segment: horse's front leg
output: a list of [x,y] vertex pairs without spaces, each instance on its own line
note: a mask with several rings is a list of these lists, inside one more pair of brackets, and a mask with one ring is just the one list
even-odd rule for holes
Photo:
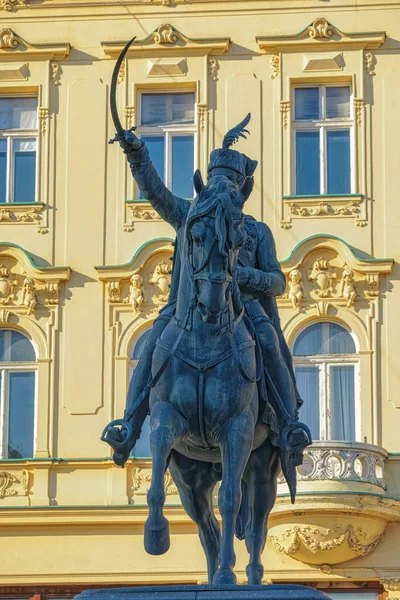
[[222,455],[223,475],[218,497],[219,508],[222,520],[222,541],[219,559],[219,567],[213,579],[213,585],[236,584],[236,577],[233,571],[236,560],[234,549],[234,535],[237,517],[241,501],[241,480],[252,448],[254,435],[254,416],[248,408],[245,412],[229,421],[219,437],[219,442]]
[[163,509],[165,501],[164,478],[167,460],[172,449],[188,433],[188,423],[172,405],[165,402],[158,402],[151,408],[151,423],[152,431],[150,435],[150,448],[152,456],[152,480],[147,496],[147,500],[149,508],[149,515],[144,527],[144,543],[146,552],[153,555],[158,555],[166,553],[170,547],[169,524],[163,513]]

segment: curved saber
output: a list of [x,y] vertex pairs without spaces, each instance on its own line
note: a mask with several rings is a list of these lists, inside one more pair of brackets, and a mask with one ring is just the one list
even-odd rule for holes
[[129,48],[133,42],[136,38],[136,35],[128,42],[124,48],[119,56],[115,65],[113,73],[111,82],[110,97],[110,108],[112,117],[118,136],[124,135],[124,129],[121,124],[118,113],[117,109],[116,96],[116,92],[117,82],[121,65]]

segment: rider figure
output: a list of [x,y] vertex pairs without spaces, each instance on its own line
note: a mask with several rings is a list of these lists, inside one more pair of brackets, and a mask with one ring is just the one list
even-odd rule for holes
[[[285,289],[286,281],[277,259],[273,236],[267,225],[257,221],[249,215],[245,215],[246,242],[239,252],[237,279],[245,309],[255,328],[257,340],[262,354],[265,371],[265,387],[269,401],[275,411],[281,433],[280,442],[291,455],[293,465],[302,464],[302,450],[311,442],[307,427],[296,427],[298,410],[302,403],[296,384],[291,355],[281,330],[275,297],[282,295]],[[154,323],[144,350],[130,382],[125,413],[123,420],[110,423],[106,428],[103,437],[114,449],[114,463],[123,467],[140,434],[143,423],[149,411],[149,398],[152,355],[157,341],[174,313],[179,278],[180,258],[175,250],[171,290],[168,304],[161,311]],[[165,187],[151,161],[147,147],[131,131],[124,131],[124,138],[116,137],[127,156],[132,173],[143,195],[158,213],[177,230],[181,225],[181,217],[187,210],[188,201],[175,196]],[[253,187],[253,175],[258,163],[243,154],[229,148],[233,138],[244,137],[245,126],[250,118],[250,114],[245,121],[228,133],[224,139],[223,148],[212,151],[208,168],[208,184],[216,177],[225,176],[236,188],[238,193],[242,192],[243,204],[248,199]],[[203,185],[200,173],[196,171],[195,178],[196,192]]]

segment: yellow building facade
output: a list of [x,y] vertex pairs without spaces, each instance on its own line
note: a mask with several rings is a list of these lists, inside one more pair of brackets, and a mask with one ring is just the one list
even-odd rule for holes
[[[236,148],[259,161],[254,189],[245,210],[271,227],[288,286],[278,305],[305,402],[302,418],[311,424],[315,440],[299,473],[297,503],[292,507],[286,485],[280,481],[264,556],[265,581],[306,583],[327,590],[333,598],[367,600],[400,599],[400,407],[398,360],[400,356],[398,178],[400,124],[397,98],[400,76],[400,11],[397,3],[269,0],[0,0],[0,377],[1,461],[0,484],[0,597],[63,598],[90,586],[205,582],[206,564],[195,527],[182,510],[172,478],[166,473],[167,516],[171,524],[171,550],[161,558],[146,555],[142,540],[151,467],[145,438],[123,470],[116,468],[100,435],[107,422],[123,415],[128,385],[151,324],[167,299],[174,232],[138,193],[122,151],[106,142],[115,135],[109,111],[109,89],[114,62],[128,39],[137,36],[118,75],[117,102],[125,127],[137,126],[168,186],[188,198],[192,192],[190,176],[199,167],[205,178],[209,152],[220,146],[225,133],[251,111],[250,137]],[[243,543],[237,544],[237,575],[244,580],[247,555]]]

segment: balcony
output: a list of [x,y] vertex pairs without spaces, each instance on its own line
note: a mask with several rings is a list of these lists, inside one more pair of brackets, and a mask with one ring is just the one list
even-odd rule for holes
[[379,545],[388,522],[400,521],[400,501],[387,494],[385,480],[385,466],[388,454],[384,449],[370,444],[333,441],[321,441],[315,443],[305,451],[305,461],[298,469],[298,483],[296,505],[291,505],[287,487],[281,476],[279,480],[277,501],[269,521],[269,542],[275,551],[311,565],[333,565],[368,555]]

